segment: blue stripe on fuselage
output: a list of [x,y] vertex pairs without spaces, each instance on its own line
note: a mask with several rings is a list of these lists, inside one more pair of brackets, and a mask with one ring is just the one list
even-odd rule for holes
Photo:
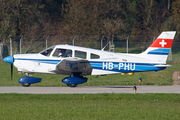
[[57,64],[62,60],[57,60],[43,59],[33,59],[19,58],[15,58],[15,60],[19,60],[32,61],[42,63],[53,64]]
[[157,67],[153,65],[159,65],[157,64],[143,63],[139,63],[123,62],[96,62],[92,61],[94,62],[91,61],[90,63],[93,69],[104,70],[109,71],[118,72],[122,73],[120,72],[126,73],[131,72],[135,72],[150,71],[156,71],[165,69],[167,67]]
[[[103,70],[117,72],[121,73],[121,72],[125,73],[130,72],[134,72],[151,71],[156,71],[165,69],[167,67],[157,67],[153,65],[159,65],[157,64],[144,63],[140,63],[124,62],[107,62],[93,61],[89,61],[91,66],[92,66],[93,69]],[[61,60],[44,59],[33,59],[19,58],[15,58],[15,60],[19,60],[32,61],[41,63],[54,64],[58,64]]]

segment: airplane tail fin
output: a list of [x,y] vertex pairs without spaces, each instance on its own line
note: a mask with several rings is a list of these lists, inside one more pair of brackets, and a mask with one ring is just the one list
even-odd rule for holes
[[167,59],[168,55],[170,51],[173,40],[176,33],[176,31],[165,31],[167,32],[162,32],[158,37],[148,48],[145,52],[141,53],[142,57],[148,59],[159,62],[161,62],[165,63]]

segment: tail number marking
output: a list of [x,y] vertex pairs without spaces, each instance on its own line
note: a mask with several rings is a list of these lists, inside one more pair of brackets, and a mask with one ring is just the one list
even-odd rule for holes
[[103,62],[102,70],[103,69],[113,70],[114,68],[117,69],[118,68],[120,70],[131,70],[131,71],[135,70],[135,65],[136,67],[135,63],[124,63],[114,64],[111,62]]

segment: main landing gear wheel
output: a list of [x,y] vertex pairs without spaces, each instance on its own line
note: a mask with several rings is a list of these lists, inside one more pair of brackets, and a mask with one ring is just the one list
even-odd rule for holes
[[23,87],[28,87],[32,84],[27,83],[21,83]]
[[72,87],[76,87],[78,85],[76,84],[67,84],[67,86]]

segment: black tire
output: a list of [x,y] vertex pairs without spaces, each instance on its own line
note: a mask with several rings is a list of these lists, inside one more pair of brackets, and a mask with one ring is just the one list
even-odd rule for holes
[[32,84],[27,83],[21,83],[23,87],[28,87]]
[[76,84],[67,84],[67,86],[72,87],[76,87],[78,85]]

